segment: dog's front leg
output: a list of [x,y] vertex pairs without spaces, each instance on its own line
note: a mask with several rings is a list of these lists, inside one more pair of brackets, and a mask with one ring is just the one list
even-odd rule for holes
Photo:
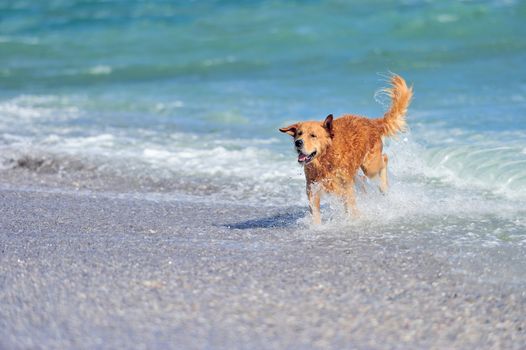
[[321,198],[321,194],[319,188],[318,190],[314,190],[309,186],[307,189],[307,193],[309,201],[309,207],[312,218],[314,224],[321,224],[320,202]]
[[351,184],[347,186],[344,199],[345,207],[347,212],[351,214],[355,218],[360,216],[360,214],[357,208],[356,203],[356,198],[354,189],[354,185],[352,182]]

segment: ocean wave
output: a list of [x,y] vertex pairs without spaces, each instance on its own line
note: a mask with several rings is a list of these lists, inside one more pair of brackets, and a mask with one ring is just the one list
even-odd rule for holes
[[[254,200],[265,198],[272,200],[274,204],[292,202],[305,205],[303,169],[297,165],[294,152],[277,139],[216,139],[201,135],[181,133],[172,134],[168,141],[162,138],[132,139],[127,135],[107,134],[76,136],[49,135],[36,144],[28,139],[4,136],[4,144],[2,152],[4,168],[15,168],[42,173],[62,173],[84,171],[105,174],[125,174],[130,177],[150,178],[154,181],[168,182],[175,178],[193,179],[198,182],[211,184],[228,198]],[[413,141],[410,136],[389,143],[385,150],[390,158],[390,177],[393,190],[400,200],[404,191],[411,193],[402,202],[406,212],[412,208],[417,211],[424,201],[440,204],[440,212],[447,212],[452,200],[457,200],[455,207],[458,212],[468,198],[474,201],[493,196],[522,201],[526,199],[526,160],[520,149],[514,147],[478,148],[474,146],[463,146],[426,149]],[[368,182],[369,192],[377,192],[374,179]]]
[[473,146],[464,146],[462,147],[450,147],[429,151],[427,161],[437,171],[437,175],[442,177],[460,186],[474,186],[482,189],[486,189],[512,197],[524,197],[526,194],[526,157],[522,156],[520,147],[509,147],[507,146],[481,149]]
[[491,138],[486,138],[486,142],[463,144],[456,144],[436,145],[425,147],[407,138],[390,143],[387,153],[392,155],[390,159],[391,171],[402,177],[410,177],[421,176],[430,181],[439,181],[460,188],[474,189],[511,198],[526,198],[526,158],[522,151],[523,147],[515,143],[491,142]]
[[10,43],[11,44],[15,44],[34,45],[38,45],[41,41],[36,37],[19,36],[15,37],[9,36],[0,36],[0,44]]

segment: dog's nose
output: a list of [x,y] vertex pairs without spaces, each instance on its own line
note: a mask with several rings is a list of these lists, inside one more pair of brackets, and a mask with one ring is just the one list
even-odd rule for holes
[[301,148],[303,145],[303,140],[299,139],[295,141],[295,145],[297,148]]

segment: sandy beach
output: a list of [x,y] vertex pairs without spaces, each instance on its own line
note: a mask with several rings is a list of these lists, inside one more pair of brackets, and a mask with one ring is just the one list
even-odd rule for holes
[[[471,349],[522,349],[526,344],[526,294],[523,284],[499,277],[506,266],[479,263],[488,258],[483,251],[470,252],[478,262],[476,270],[468,260],[451,261],[455,249],[446,245],[440,250],[430,242],[430,235],[393,235],[356,228],[336,231],[330,228],[311,230],[296,223],[305,213],[306,207],[264,208],[230,205],[223,206],[191,201],[142,199],[137,195],[28,189],[5,189],[0,190],[0,347],[6,349],[49,348],[162,348],[213,349],[338,348],[382,349],[442,348]],[[510,254],[502,249],[499,254]]]

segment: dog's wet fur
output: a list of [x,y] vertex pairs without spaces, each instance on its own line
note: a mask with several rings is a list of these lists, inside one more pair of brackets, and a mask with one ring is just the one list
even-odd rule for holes
[[388,157],[383,152],[383,137],[389,137],[405,130],[406,126],[405,115],[413,94],[412,87],[408,87],[404,79],[396,74],[391,79],[391,87],[384,90],[392,99],[391,107],[382,118],[372,119],[354,115],[344,115],[334,120],[333,114],[327,116],[324,121],[311,121],[299,122],[278,130],[292,136],[298,156],[298,162],[303,165],[306,177],[308,200],[314,224],[321,223],[320,208],[320,198],[322,194],[328,192],[333,193],[343,198],[347,210],[357,214],[354,190],[354,183],[357,173],[360,167],[367,178],[380,177],[380,190],[385,193],[388,187],[387,172]]

